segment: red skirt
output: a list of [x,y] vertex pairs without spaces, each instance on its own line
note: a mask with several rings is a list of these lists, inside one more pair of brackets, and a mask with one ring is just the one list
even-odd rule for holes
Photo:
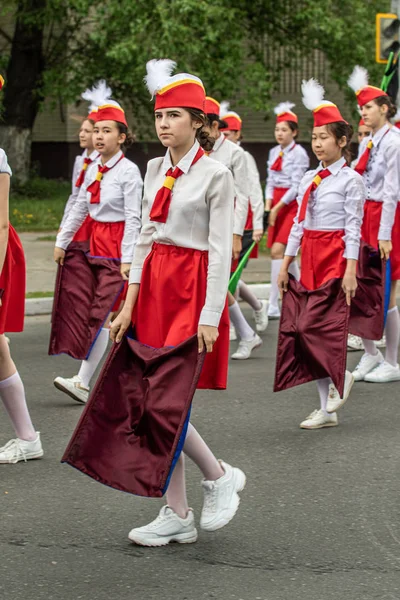
[[[121,259],[121,248],[125,225],[125,221],[119,222],[101,222],[93,220],[90,241],[90,253],[92,256]],[[121,303],[126,298],[128,286],[128,282],[126,280],[122,291],[112,308],[111,313],[119,310]]]
[[[206,298],[208,264],[208,252],[176,246],[153,243],[152,250],[145,261],[142,274],[139,293],[133,317],[137,341],[155,348],[170,346],[176,346],[197,333],[199,320]],[[227,302],[219,324],[219,336],[211,354],[207,353],[197,389],[226,389],[229,352],[229,318]]]
[[[293,201],[289,204],[284,206],[278,213],[274,227],[268,227],[267,247],[271,248],[274,243],[280,243],[286,245],[290,234],[294,219],[297,213],[298,205],[296,201]],[[287,191],[289,188],[274,188],[273,195],[272,208],[278,203]]]
[[25,301],[26,275],[25,258],[23,248],[20,240],[14,228],[9,223],[9,234],[8,245],[4,265],[0,277],[0,289],[4,290],[1,300],[0,315],[0,334],[7,332],[19,332],[23,330],[24,323]]
[[[383,203],[372,200],[366,200],[364,207],[364,215],[361,232],[362,239],[368,244],[374,248],[378,249],[378,236],[380,224]],[[400,204],[398,203],[395,214],[395,218],[392,230],[392,251],[390,256],[391,272],[391,281],[400,280]]]
[[343,255],[345,248],[343,237],[345,233],[343,230],[325,231],[305,230],[303,236],[301,248],[301,275],[300,282],[307,290],[315,290],[319,288],[327,281],[334,278],[343,278],[346,268],[347,262]]
[[93,227],[94,220],[88,214],[85,220],[73,238],[73,241],[81,242],[84,241],[88,241],[91,237],[91,235]]

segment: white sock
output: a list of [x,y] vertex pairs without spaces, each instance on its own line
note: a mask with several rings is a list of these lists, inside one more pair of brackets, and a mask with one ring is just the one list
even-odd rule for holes
[[271,259],[271,289],[269,299],[269,306],[278,309],[279,290],[278,288],[277,281],[282,263],[284,259]]
[[364,346],[365,352],[370,355],[375,356],[377,355],[378,351],[376,347],[375,342],[372,340],[370,340],[362,339]]
[[260,301],[246,284],[243,280],[239,280],[239,284],[238,286],[241,299],[249,304],[253,310],[258,311],[262,310],[262,305],[261,301]]
[[300,271],[299,266],[297,260],[292,260],[294,261],[290,264],[288,269],[289,273],[293,275],[298,282],[300,279]]
[[396,366],[398,361],[398,349],[400,334],[400,327],[399,314],[397,306],[387,311],[386,325],[385,329],[386,339],[386,349],[385,360],[393,366]]
[[327,378],[319,379],[317,381],[317,386],[320,398],[320,407],[323,412],[327,415],[327,405],[329,390],[329,386],[331,382],[331,380],[328,376]]
[[16,434],[19,439],[29,441],[33,441],[37,439],[37,434],[32,424],[27,405],[25,396],[24,385],[17,371],[14,374],[0,382],[0,396],[12,422]]
[[246,320],[240,309],[239,304],[236,302],[229,307],[230,318],[236,330],[237,335],[239,336],[241,340],[248,341],[253,340],[255,333]]
[[90,381],[107,348],[109,337],[109,329],[102,328],[93,346],[88,359],[83,361],[78,374],[84,387],[89,388]]

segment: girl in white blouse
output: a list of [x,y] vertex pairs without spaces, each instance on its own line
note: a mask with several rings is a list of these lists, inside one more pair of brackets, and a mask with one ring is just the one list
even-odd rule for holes
[[[205,92],[201,80],[187,73],[170,76],[175,63],[168,60],[153,61],[147,64],[147,84],[151,94],[156,96],[155,117],[157,136],[167,149],[166,156],[150,160],[145,178],[142,210],[143,227],[135,250],[126,302],[120,314],[112,324],[110,337],[118,343],[130,323],[135,308],[135,330],[138,341],[153,347],[174,346],[197,333],[200,352],[205,346],[207,353],[198,388],[224,389],[226,385],[229,345],[229,323],[226,300],[232,249],[234,194],[233,178],[229,169],[205,155],[199,143],[210,145],[209,137],[201,131],[207,120],[204,112]],[[233,518],[239,505],[238,493],[245,486],[245,474],[240,470],[218,460],[190,423],[183,450],[173,472],[167,492],[167,505],[162,508],[159,516],[148,526],[133,529],[129,535],[130,540],[140,545],[159,546],[172,542],[191,543],[197,540],[193,511],[189,507],[185,490],[184,453],[199,466],[205,478],[203,482],[204,502],[200,525],[204,530],[211,531],[221,528]]]
[[[307,289],[315,290],[332,278],[343,279],[342,288],[349,306],[356,290],[356,268],[359,252],[360,234],[365,196],[365,188],[361,177],[348,166],[349,154],[348,150],[352,135],[352,128],[346,123],[335,105],[323,99],[324,90],[316,81],[311,80],[302,84],[303,100],[306,107],[314,112],[314,126],[312,136],[312,148],[317,158],[321,161],[319,167],[305,174],[300,185],[298,197],[298,210],[288,241],[278,280],[279,287],[283,292],[287,291],[289,267],[301,246],[302,252],[301,282]],[[350,372],[346,372],[343,398],[336,398],[328,404],[329,387],[332,383],[329,377],[316,381],[320,398],[320,409],[313,411],[299,427],[306,429],[314,429],[338,425],[336,410],[342,406],[348,397],[354,380]]]
[[[63,264],[66,249],[89,214],[92,220],[90,240],[90,255],[121,259],[121,280],[127,281],[132,260],[134,247],[138,238],[141,224],[140,212],[141,208],[142,180],[138,167],[125,157],[121,148],[132,143],[132,135],[129,131],[124,112],[116,102],[110,99],[111,90],[101,85],[98,89],[98,108],[96,112],[93,138],[95,150],[99,153],[99,157],[88,168],[78,196],[57,236],[54,257],[57,263]],[[54,382],[55,386],[79,402],[86,402],[88,398],[90,381],[107,347],[109,335],[109,317],[98,335],[87,360],[82,361],[78,375],[71,378],[57,377]],[[117,310],[118,306],[113,306],[113,298],[110,298],[110,310]]]
[[382,257],[390,258],[391,274],[391,293],[385,328],[386,346],[386,354],[384,358],[373,340],[363,340],[365,352],[353,373],[355,380],[381,383],[400,380],[400,367],[398,363],[398,347],[400,339],[400,327],[399,314],[396,301],[396,287],[400,274],[400,139],[397,130],[391,126],[390,119],[397,113],[388,95],[378,88],[368,85],[368,74],[364,68],[356,66],[349,80],[349,85],[355,91],[364,122],[371,132],[360,144],[358,161],[355,168],[363,177],[367,192],[362,230],[362,238],[372,246],[379,249]]
[[[304,148],[295,141],[298,134],[298,116],[291,110],[295,105],[290,102],[283,102],[274,109],[276,115],[275,136],[278,145],[270,150],[267,166],[266,203],[266,210],[270,211],[267,244],[271,251],[271,288],[269,302],[268,316],[273,319],[279,318],[280,314],[278,303],[279,293],[277,283],[277,279],[284,255],[285,248],[297,209],[296,199],[300,182],[310,163],[308,155]],[[298,279],[299,273],[297,262],[293,261],[290,268],[291,273]]]

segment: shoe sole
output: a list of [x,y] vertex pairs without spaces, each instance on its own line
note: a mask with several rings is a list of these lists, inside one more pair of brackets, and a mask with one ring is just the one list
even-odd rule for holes
[[54,381],[54,386],[60,391],[61,391],[69,396],[76,401],[82,404],[86,404],[87,400],[83,400],[78,397],[71,392],[68,388],[64,387],[60,382]]
[[239,492],[243,491],[247,481],[246,476],[242,470],[235,468],[235,492],[233,497],[234,503],[229,513],[217,521],[210,524],[205,525],[200,522],[200,526],[203,531],[212,532],[220,529],[227,525],[235,516],[239,508],[240,502]]
[[337,404],[333,410],[327,410],[325,411],[329,413],[327,414],[331,414],[338,411],[338,410],[342,408],[347,401],[355,381],[354,377],[353,375],[351,383],[349,387],[346,395],[340,400],[339,404]]
[[300,428],[308,430],[311,430],[324,428],[337,426],[340,423],[336,422],[332,422],[328,423],[325,423],[320,425],[308,426],[300,425]]
[[247,357],[243,357],[232,355],[231,354],[231,359],[234,360],[247,360],[250,358],[253,351],[259,348],[263,345],[263,343],[262,341],[255,346],[252,349],[249,356]]
[[261,328],[261,329],[257,327],[257,326],[256,324],[256,329],[257,333],[262,333],[266,331],[268,327],[268,323],[264,326],[266,327]]
[[1,460],[0,458],[0,464],[16,464],[20,462],[25,462],[29,460],[37,460],[42,458],[44,454],[44,453],[43,449],[41,452],[38,452],[31,455],[25,455],[25,460],[22,458],[15,462],[14,461],[6,460]]
[[364,351],[364,349],[362,348],[355,348],[348,346],[347,347],[347,352],[353,352]]
[[[370,383],[388,383],[393,382],[400,381],[400,376],[397,376],[399,377],[383,380],[371,380],[364,378],[364,381]],[[367,377],[368,373],[366,376]]]
[[135,535],[129,534],[128,539],[133,543],[137,545],[149,547],[160,547],[168,545],[170,543],[177,543],[184,544],[195,543],[198,538],[198,533],[196,529],[194,531],[189,533],[183,534],[178,534],[174,536],[166,536],[161,538],[153,539],[148,539],[140,537],[140,535]]

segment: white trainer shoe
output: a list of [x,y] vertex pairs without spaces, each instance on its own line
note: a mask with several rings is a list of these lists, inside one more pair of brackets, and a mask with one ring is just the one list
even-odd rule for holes
[[231,322],[230,326],[229,335],[229,339],[230,341],[234,341],[237,340],[237,336],[235,328]]
[[351,390],[354,383],[354,378],[351,372],[346,370],[345,374],[344,391],[342,399],[333,383],[330,384],[329,389],[328,399],[327,406],[327,412],[331,414],[335,412],[340,409],[344,405],[348,398]]
[[261,346],[263,342],[261,338],[255,333],[253,339],[248,341],[242,340],[240,341],[236,352],[230,357],[235,360],[245,360],[250,358],[252,351]]
[[244,489],[246,482],[246,476],[240,469],[233,467],[222,461],[219,461],[225,473],[224,475],[215,481],[202,480],[202,484],[204,496],[204,502],[200,522],[200,527],[206,531],[215,531],[227,525],[234,517],[238,509],[240,501],[238,493]]
[[350,334],[348,334],[347,345],[347,350],[350,351],[359,351],[364,350],[364,346],[361,338],[357,336]]
[[186,519],[179,517],[172,508],[166,505],[162,507],[159,514],[156,519],[146,526],[132,529],[128,536],[130,541],[142,546],[158,547],[166,545],[171,542],[184,543],[193,543],[197,541],[198,535],[195,525],[193,510],[189,509]]
[[373,355],[366,353],[364,353],[352,374],[355,381],[363,381],[368,373],[380,364],[384,359],[382,353],[378,350],[377,354]]
[[300,428],[307,429],[317,429],[321,428],[337,426],[338,425],[338,421],[336,413],[326,414],[320,409],[312,412],[307,418],[307,419],[300,424]]
[[7,444],[0,448],[0,464],[15,464],[21,461],[27,462],[29,460],[36,459],[40,459],[44,454],[40,438],[40,433],[36,432],[38,437],[33,441],[28,441],[17,438],[10,440]]
[[398,363],[395,367],[386,361],[382,361],[376,368],[365,375],[364,380],[368,382],[379,383],[383,383],[395,381],[400,381],[400,367]]
[[90,389],[83,386],[80,378],[77,374],[75,377],[69,378],[58,377],[54,380],[54,384],[56,388],[65,393],[75,400],[82,403],[86,403],[89,397]]
[[383,336],[380,340],[375,342],[376,347],[379,348],[385,348],[386,346],[386,337],[384,334]]
[[261,300],[262,306],[260,310],[253,310],[253,314],[256,325],[256,332],[263,332],[267,329],[268,323],[268,304],[266,300]]
[[268,308],[268,318],[272,320],[280,319],[281,314],[278,306],[275,306],[270,304]]

